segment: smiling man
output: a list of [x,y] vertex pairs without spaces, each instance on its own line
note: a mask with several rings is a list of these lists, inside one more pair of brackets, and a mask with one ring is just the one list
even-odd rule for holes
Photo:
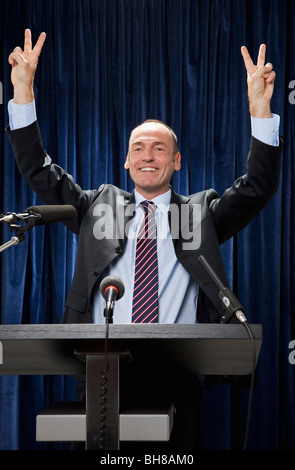
[[181,169],[181,159],[177,143],[177,139],[172,129],[163,123],[157,120],[147,120],[132,131],[129,143],[129,149],[125,165],[125,168],[129,170],[130,175],[135,185],[136,190],[140,193],[147,199],[152,199],[169,190],[170,181],[173,173]]
[[[154,203],[156,224],[167,227],[157,246],[158,262],[158,322],[171,323],[219,322],[222,314],[221,303],[215,288],[198,262],[198,257],[203,254],[224,284],[228,283],[221,256],[219,246],[248,224],[252,219],[267,203],[278,188],[282,143],[278,137],[279,117],[271,113],[270,105],[274,87],[275,73],[271,64],[265,64],[266,45],[261,44],[256,66],[244,46],[241,50],[247,72],[249,107],[251,116],[252,134],[247,162],[247,174],[238,179],[221,197],[212,189],[185,196],[176,194],[170,184],[172,173],[180,170],[181,160],[176,135],[170,127],[158,120],[149,120],[137,126],[131,133],[125,166],[134,182],[135,188],[131,194],[109,184],[92,191],[84,190],[74,183],[72,177],[54,163],[44,150],[36,115],[33,87],[35,73],[46,35],[42,33],[33,49],[30,30],[25,30],[24,50],[17,46],[8,58],[12,68],[11,78],[14,89],[14,98],[9,103],[10,125],[7,130],[20,172],[43,201],[48,204],[71,204],[77,209],[77,216],[66,224],[68,228],[79,235],[79,240],[75,272],[66,304],[63,321],[73,323],[103,322],[103,300],[98,288],[102,278],[109,274],[121,276],[127,291],[117,304],[114,322],[121,323],[131,322],[134,274],[136,254],[136,235],[139,231],[144,215],[141,203],[145,200]],[[120,215],[116,213],[118,197],[123,201],[125,232],[123,237],[96,237],[93,228],[97,222],[98,206],[109,207],[110,218],[115,219]],[[201,207],[200,241],[197,247],[188,251],[183,234],[188,233],[195,227],[192,221],[196,205]],[[171,225],[171,214],[177,208],[179,233]],[[109,220],[114,226],[117,221]]]
[[[275,73],[271,64],[265,64],[266,45],[261,45],[255,66],[246,48],[241,49],[247,73],[249,105],[251,117],[252,133],[247,164],[247,174],[240,177],[220,197],[213,188],[190,195],[178,195],[170,185],[172,173],[180,170],[181,160],[175,134],[167,125],[156,120],[150,120],[136,127],[131,134],[125,166],[136,186],[132,194],[107,183],[92,191],[81,189],[69,174],[53,162],[44,149],[36,115],[33,87],[34,77],[40,55],[45,39],[45,33],[41,34],[33,49],[30,30],[26,30],[24,48],[17,47],[8,58],[12,68],[11,78],[14,89],[14,99],[9,102],[9,126],[7,130],[19,170],[30,186],[46,204],[70,204],[76,208],[77,216],[65,225],[79,236],[76,266],[63,317],[65,323],[104,323],[103,302],[99,289],[100,282],[107,275],[118,275],[125,284],[125,294],[116,304],[114,323],[130,323],[134,321],[133,311],[133,288],[137,279],[137,260],[143,260],[140,276],[140,289],[136,296],[144,299],[144,311],[148,311],[149,301],[153,306],[152,315],[136,315],[140,320],[156,323],[176,323],[219,322],[223,313],[218,293],[197,260],[201,254],[205,257],[225,286],[229,286],[222,259],[219,246],[247,225],[260,210],[264,208],[277,189],[279,181],[282,142],[279,137],[279,117],[271,113],[270,105],[274,87]],[[181,393],[175,424],[176,442],[174,449],[195,449],[198,445],[195,414],[196,393],[193,386],[186,388],[180,381]],[[128,227],[122,237],[96,237],[94,229],[100,205],[109,208],[109,224],[115,225],[118,198],[122,203],[124,227]],[[183,235],[194,231],[193,216],[196,205],[200,208],[200,243],[190,249],[186,249],[187,240]],[[139,380],[135,373],[137,387],[142,386],[141,394],[133,395],[135,388],[127,387],[126,395],[131,403],[148,390],[151,381],[143,370],[144,381]],[[146,233],[141,222],[152,220],[154,238],[141,237],[147,242],[139,255],[139,234]],[[177,209],[179,231],[173,230],[171,223],[171,208]],[[158,224],[166,227],[165,237],[158,237]],[[183,398],[184,389],[191,399]],[[144,291],[147,284],[149,296]],[[190,158],[201,158],[197,155]]]

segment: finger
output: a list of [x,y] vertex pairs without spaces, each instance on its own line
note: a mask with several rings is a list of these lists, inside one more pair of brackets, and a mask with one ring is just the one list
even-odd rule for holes
[[9,61],[10,65],[15,65],[15,59],[11,56],[15,53],[19,52],[21,55],[23,52],[21,48],[21,47],[18,46],[14,48],[12,53],[10,54],[8,58],[8,63]]
[[24,51],[31,51],[32,49],[32,44],[31,31],[28,29],[26,29],[25,32],[24,47]]
[[261,44],[259,50],[257,62],[257,65],[258,67],[265,64],[266,46],[265,44]]
[[46,38],[46,33],[44,32],[42,32],[39,37],[35,45],[33,50],[37,55],[38,58],[40,54]]
[[266,82],[270,84],[274,82],[276,77],[276,75],[275,71],[272,71],[266,79]]
[[268,78],[268,77],[272,71],[273,69],[273,65],[270,63],[269,63],[264,66],[265,73],[264,71],[263,76],[264,79]]
[[13,57],[12,58],[12,54],[10,54],[8,58],[8,61],[10,65],[14,65],[15,63],[15,61]]
[[13,52],[18,52],[22,53],[23,52],[21,48],[18,46],[16,47],[15,48]]
[[19,65],[25,65],[27,63],[25,59],[21,53],[19,52],[14,52],[10,54],[9,58],[9,62],[11,65],[15,65],[17,63]]
[[268,63],[265,65],[265,69],[266,68],[271,71],[273,68],[273,64],[272,63]]
[[18,45],[17,47],[15,47],[14,51],[10,54],[8,58],[8,62],[12,65],[16,64],[15,63],[15,59],[13,58],[13,54],[18,53],[22,54],[23,51],[22,50]]
[[255,67],[249,53],[247,48],[244,46],[242,46],[241,49],[242,56],[244,61],[245,67],[247,71],[248,75],[252,75],[255,69]]

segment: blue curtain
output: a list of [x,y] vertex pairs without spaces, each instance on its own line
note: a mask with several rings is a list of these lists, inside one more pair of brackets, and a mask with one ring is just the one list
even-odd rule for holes
[[[96,188],[102,183],[111,183],[130,190],[132,183],[123,167],[130,130],[138,123],[149,117],[161,119],[171,125],[178,136],[182,157],[182,169],[172,181],[177,192],[187,194],[211,187],[222,193],[236,177],[244,173],[249,144],[250,131],[245,70],[239,48],[245,43],[255,61],[260,43],[267,43],[267,60],[271,60],[277,73],[272,110],[281,116],[281,132],[285,141],[280,188],[268,205],[243,232],[222,247],[225,266],[234,290],[245,309],[249,323],[262,323],[264,332],[263,345],[259,360],[248,449],[295,449],[295,367],[289,360],[289,342],[295,338],[294,311],[294,248],[294,185],[295,107],[289,99],[289,83],[295,79],[295,2],[289,0],[1,0],[0,7],[0,80],[3,86],[0,90],[0,210],[21,212],[28,206],[41,203],[19,175],[5,131],[8,122],[7,104],[12,95],[8,55],[16,45],[22,45],[25,27],[30,27],[34,42],[42,30],[47,36],[35,80],[37,112],[45,147],[55,161],[73,175],[77,183],[85,189]],[[1,253],[1,324],[44,323],[59,323],[74,269],[77,239],[60,224],[32,229],[23,243]],[[67,377],[9,377],[0,377],[0,449],[47,449],[47,444],[35,443],[35,416],[51,402],[74,399],[76,384]],[[206,449],[238,449],[243,439],[249,393],[219,385],[204,391],[204,444]],[[12,233],[0,226],[2,244],[10,239]],[[56,443],[54,448],[64,448]]]

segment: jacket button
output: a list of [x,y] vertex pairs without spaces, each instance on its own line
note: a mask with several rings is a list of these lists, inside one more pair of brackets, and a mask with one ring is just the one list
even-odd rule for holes
[[122,253],[122,250],[120,246],[119,246],[117,247],[116,248],[116,253],[118,254]]

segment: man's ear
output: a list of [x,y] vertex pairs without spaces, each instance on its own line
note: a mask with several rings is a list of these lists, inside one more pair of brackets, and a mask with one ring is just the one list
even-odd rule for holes
[[124,166],[125,169],[129,169],[129,154],[128,152]]
[[181,155],[179,151],[176,155],[175,162],[175,171],[179,171],[181,168]]

